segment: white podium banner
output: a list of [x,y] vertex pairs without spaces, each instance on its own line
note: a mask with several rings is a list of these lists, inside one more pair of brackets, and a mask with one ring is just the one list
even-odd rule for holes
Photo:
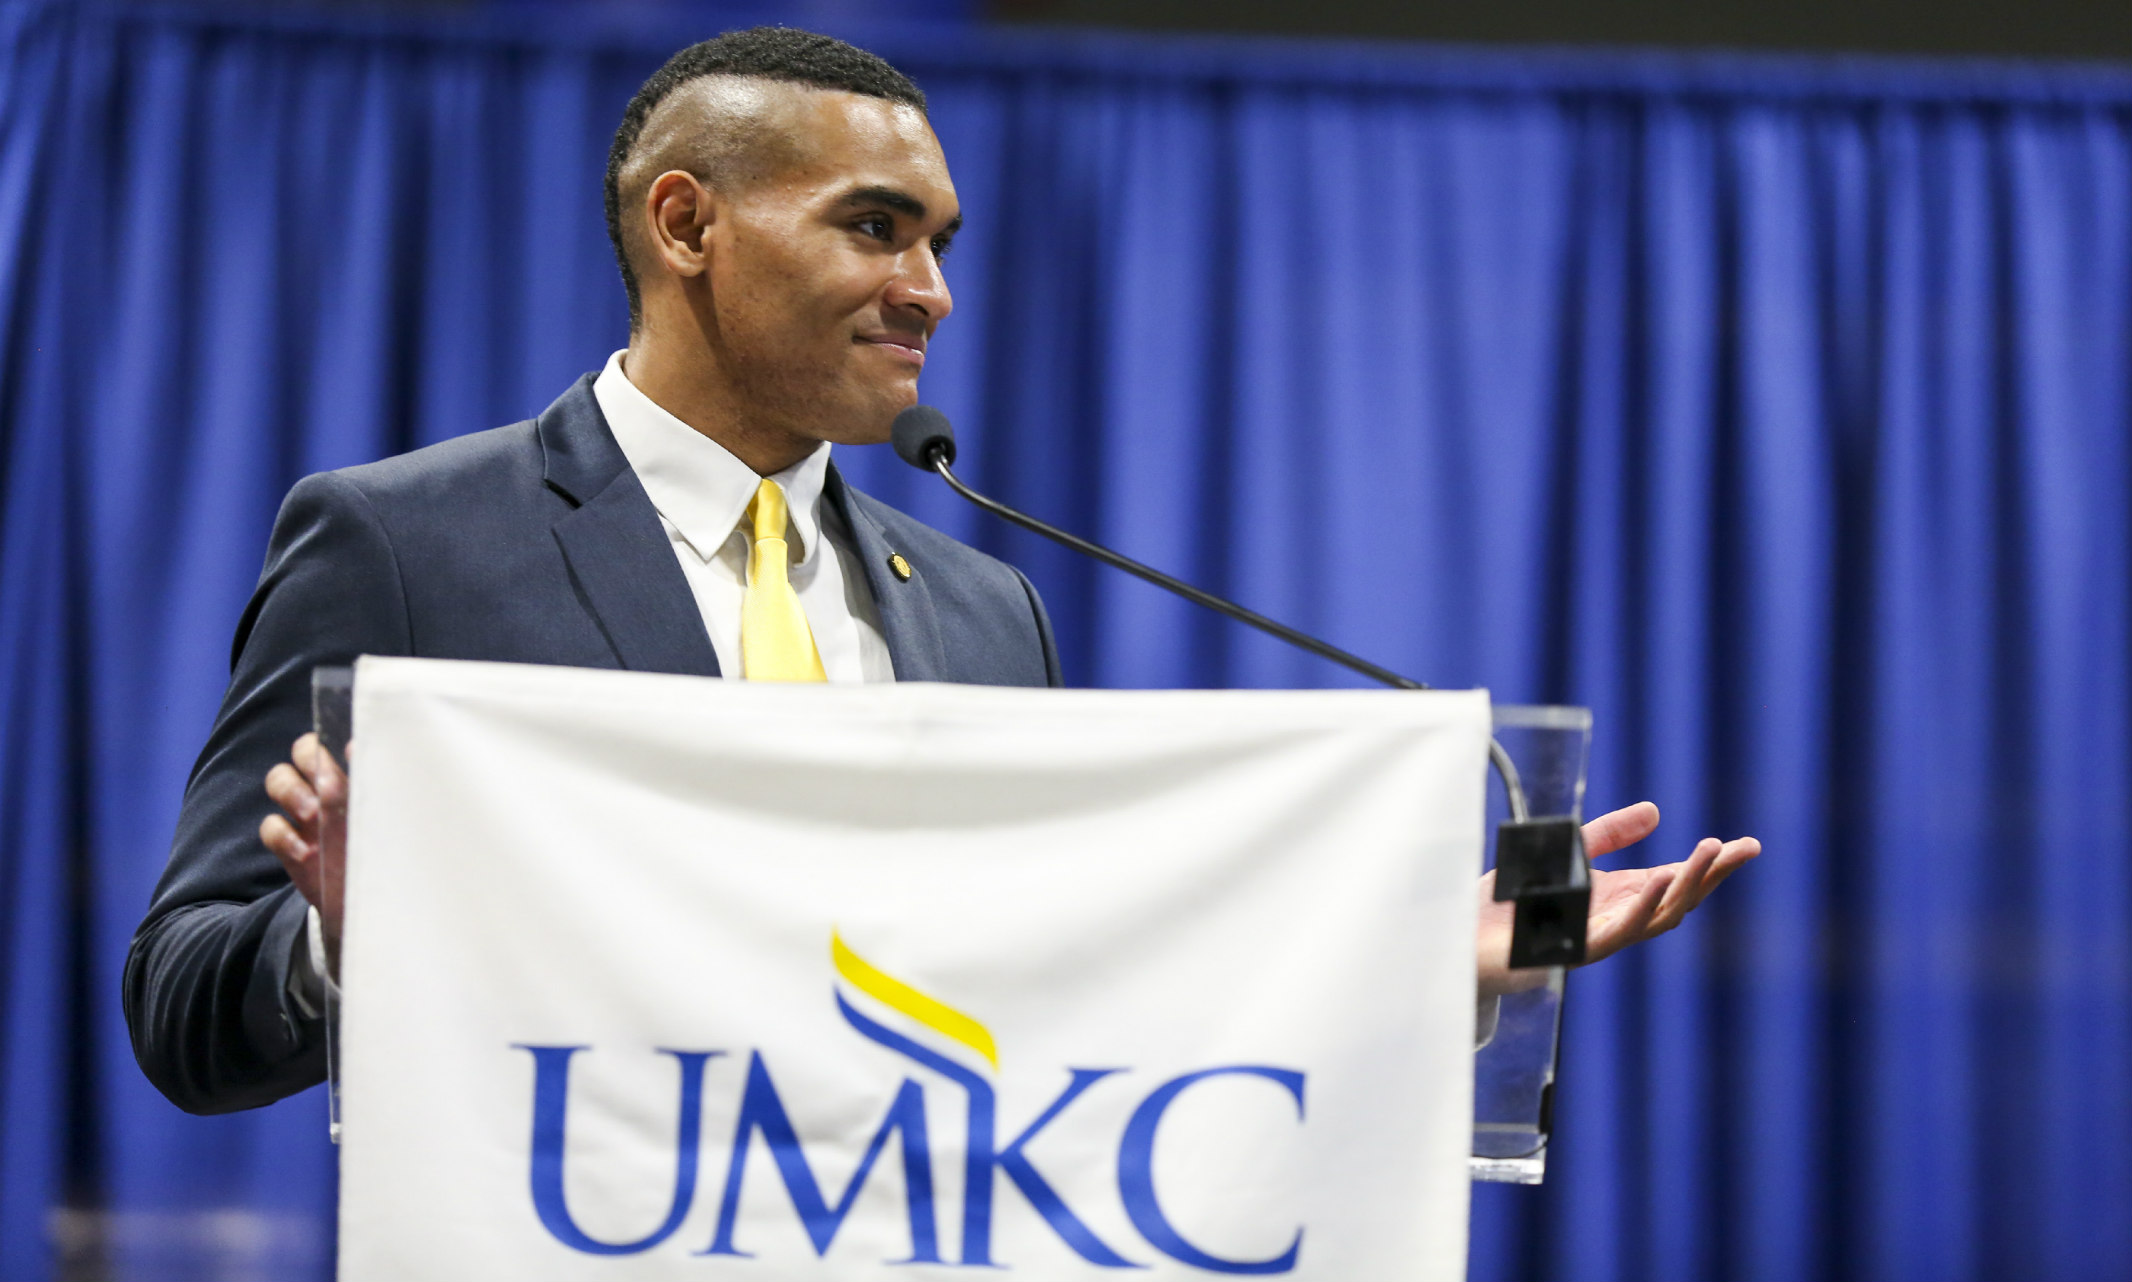
[[1275,1274],[1353,1282],[1462,1278],[1466,1253],[1475,909],[1489,708],[1484,692],[1063,692],[943,686],[778,687],[665,676],[406,659],[364,659],[358,666],[342,1023],[341,1278],[346,1282],[479,1279],[969,1279],[980,1269],[1047,1279]]

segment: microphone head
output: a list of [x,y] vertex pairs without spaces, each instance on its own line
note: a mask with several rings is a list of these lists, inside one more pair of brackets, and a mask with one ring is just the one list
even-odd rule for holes
[[891,439],[894,450],[903,461],[923,470],[934,470],[936,453],[941,461],[952,465],[956,455],[953,429],[944,414],[932,406],[916,405],[902,411],[892,420]]

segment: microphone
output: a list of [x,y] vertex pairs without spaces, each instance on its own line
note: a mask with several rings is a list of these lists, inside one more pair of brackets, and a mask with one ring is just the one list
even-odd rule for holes
[[[1490,738],[1489,761],[1504,785],[1510,818],[1499,831],[1495,900],[1515,902],[1509,966],[1513,968],[1580,964],[1584,960],[1589,893],[1589,866],[1577,824],[1565,816],[1533,820],[1516,766],[1498,741]],[[891,443],[898,456],[911,466],[938,474],[957,494],[985,511],[1173,593],[1394,688],[1424,691],[1430,687],[1155,569],[1104,546],[1058,528],[971,489],[951,471],[956,454],[953,429],[945,415],[933,406],[915,405],[898,413],[891,426]]]
[[912,406],[900,412],[891,423],[891,445],[901,459],[912,466],[927,471],[933,471],[935,455],[945,464],[952,464],[956,456],[953,429],[945,415],[935,407],[920,404]]

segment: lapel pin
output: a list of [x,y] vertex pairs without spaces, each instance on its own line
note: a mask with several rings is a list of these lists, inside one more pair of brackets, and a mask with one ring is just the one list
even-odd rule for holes
[[912,576],[913,571],[909,563],[899,554],[892,553],[888,559],[888,565],[892,572],[899,581],[908,582]]

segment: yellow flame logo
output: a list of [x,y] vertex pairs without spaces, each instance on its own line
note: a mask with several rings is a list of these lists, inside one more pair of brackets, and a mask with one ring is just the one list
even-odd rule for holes
[[847,947],[834,929],[830,946],[836,973],[857,989],[939,1033],[979,1053],[997,1072],[999,1064],[994,1038],[980,1021],[939,1001],[876,968]]

